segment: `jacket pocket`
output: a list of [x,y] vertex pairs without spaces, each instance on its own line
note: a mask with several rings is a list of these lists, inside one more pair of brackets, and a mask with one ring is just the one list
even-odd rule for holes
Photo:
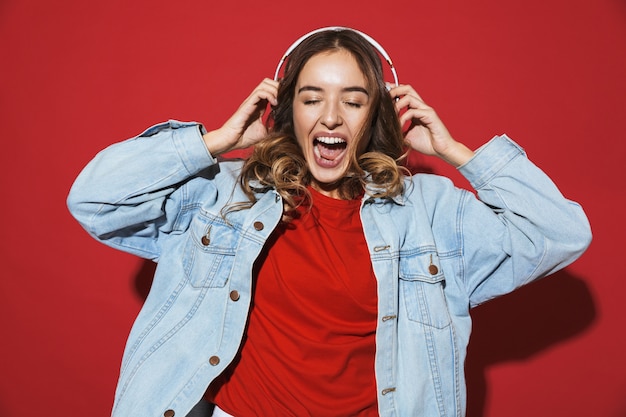
[[194,218],[191,224],[189,236],[185,247],[183,263],[186,275],[193,287],[223,287],[229,279],[233,267],[239,233],[233,226],[226,223],[221,217],[203,213]]
[[438,255],[435,251],[406,256],[401,255],[399,268],[400,292],[407,310],[407,315],[410,320],[429,326],[442,329],[450,325],[451,320],[444,292],[445,278],[440,266]]

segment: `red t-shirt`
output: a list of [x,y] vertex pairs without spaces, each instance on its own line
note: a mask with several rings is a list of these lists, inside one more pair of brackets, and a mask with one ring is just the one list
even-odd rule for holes
[[313,203],[311,211],[299,208],[300,216],[277,229],[257,267],[254,297],[245,338],[238,358],[210,387],[207,397],[225,411],[237,417],[262,416],[368,416],[378,416],[374,366],[377,311],[377,283],[372,268],[359,215],[360,200],[335,200],[310,189]]

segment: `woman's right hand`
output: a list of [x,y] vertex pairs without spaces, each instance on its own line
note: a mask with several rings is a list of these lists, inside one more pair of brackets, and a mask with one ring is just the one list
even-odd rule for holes
[[226,122],[221,128],[206,133],[203,137],[205,143],[210,153],[215,156],[237,149],[244,149],[252,146],[267,135],[267,130],[262,119],[264,113],[268,102],[274,107],[277,103],[278,82],[272,79],[266,78],[256,87],[249,97],[244,100],[237,110]]

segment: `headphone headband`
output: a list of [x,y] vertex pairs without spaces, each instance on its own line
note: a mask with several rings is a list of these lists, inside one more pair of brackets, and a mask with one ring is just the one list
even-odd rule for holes
[[380,55],[384,58],[390,67],[396,86],[399,85],[397,73],[390,57],[383,47],[369,35],[355,29],[339,26],[331,26],[329,27],[325,27],[314,30],[302,36],[293,43],[286,51],[277,66],[274,77],[274,80],[278,80],[279,72],[284,62],[297,46],[298,46],[307,38],[317,33],[325,31],[336,31],[349,30],[358,34],[361,36],[377,50]]

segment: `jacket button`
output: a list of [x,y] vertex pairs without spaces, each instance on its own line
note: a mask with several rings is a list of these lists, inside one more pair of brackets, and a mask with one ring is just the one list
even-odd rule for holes
[[201,242],[204,246],[208,246],[210,243],[210,238],[205,235],[201,238]]
[[209,359],[209,363],[213,366],[215,366],[219,364],[220,362],[220,358],[217,356],[211,356]]
[[438,272],[438,267],[436,265],[432,264],[428,266],[428,268],[431,275],[436,275]]
[[234,291],[231,291],[229,295],[230,295],[230,299],[233,301],[238,301],[240,299],[240,295],[237,290],[232,290]]
[[168,409],[170,410],[165,411],[164,413],[164,417],[174,417],[175,413],[174,410]]
[[263,222],[257,221],[255,222],[254,222],[253,226],[255,230],[259,231],[263,230],[264,226]]

